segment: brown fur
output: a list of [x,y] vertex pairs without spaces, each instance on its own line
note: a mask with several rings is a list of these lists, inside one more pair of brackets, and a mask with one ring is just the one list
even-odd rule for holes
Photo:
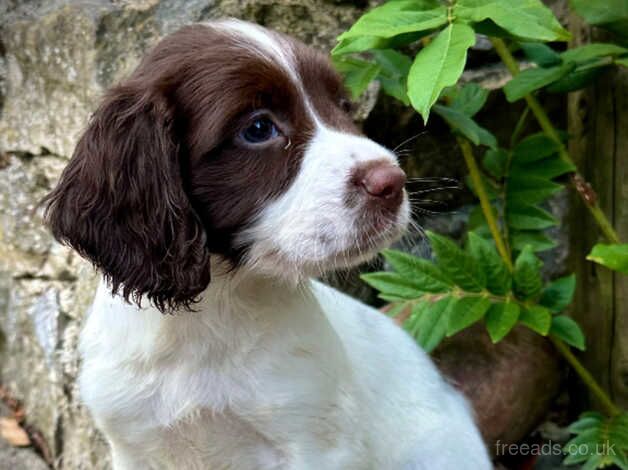
[[[285,190],[297,174],[302,156],[313,129],[298,88],[280,67],[247,49],[227,34],[202,25],[188,26],[160,42],[126,81],[110,90],[93,116],[57,186],[46,198],[46,221],[57,239],[73,247],[104,273],[114,291],[138,303],[143,294],[162,311],[190,307],[210,281],[210,254],[218,254],[237,265],[247,248],[233,245],[235,236],[249,224],[265,203]],[[297,67],[318,114],[327,124],[357,132],[346,112],[340,107],[345,101],[341,81],[322,54],[311,52],[302,43],[290,42],[298,61]],[[284,136],[266,144],[252,146],[240,139],[238,133],[250,123],[251,114],[265,109]]]

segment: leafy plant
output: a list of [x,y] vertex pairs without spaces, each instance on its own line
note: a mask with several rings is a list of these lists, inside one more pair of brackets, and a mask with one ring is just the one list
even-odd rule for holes
[[628,275],[628,244],[596,244],[587,258],[589,260],[605,266],[609,268],[623,273]]
[[628,469],[628,414],[624,413],[608,418],[597,412],[586,412],[581,415],[579,420],[570,425],[569,431],[576,436],[564,445],[564,452],[569,454],[563,462],[568,465],[586,463],[585,468],[600,468],[615,465],[623,470]]
[[570,318],[559,314],[571,301],[575,287],[575,276],[568,276],[544,285],[540,275],[540,261],[528,246],[516,259],[514,272],[510,271],[497,252],[492,243],[473,232],[469,232],[466,247],[463,251],[451,240],[435,233],[427,232],[435,254],[434,262],[414,257],[399,251],[387,250],[382,254],[395,271],[364,274],[361,278],[379,291],[381,298],[392,303],[394,313],[410,308],[412,313],[404,323],[404,327],[426,351],[431,351],[447,336],[451,336],[483,319],[492,341],[497,343],[506,336],[518,322],[544,336],[550,334],[581,350],[585,349],[584,335],[578,325]]
[[[559,52],[545,43],[566,41],[571,36],[539,0],[392,0],[364,14],[339,40],[331,55],[355,98],[376,79],[384,92],[416,110],[426,123],[432,111],[442,118],[456,136],[469,172],[468,184],[480,203],[471,215],[464,249],[446,237],[428,232],[434,253],[434,260],[421,259],[391,249],[382,253],[394,271],[365,274],[362,279],[378,290],[381,298],[391,303],[390,315],[411,311],[402,325],[428,352],[434,349],[443,339],[482,321],[494,343],[502,340],[519,323],[550,339],[605,408],[607,416],[587,413],[569,429],[577,436],[566,445],[566,464],[585,462],[586,469],[613,463],[627,469],[628,433],[626,415],[614,404],[568,347],[585,350],[585,336],[575,321],[562,313],[574,296],[575,278],[574,274],[545,283],[541,274],[542,264],[536,253],[556,246],[546,231],[558,223],[545,206],[548,198],[563,189],[566,178],[572,183],[610,244],[595,246],[587,259],[628,274],[628,245],[623,245],[576,168],[564,144],[563,134],[554,127],[535,94],[539,89],[551,93],[563,93],[586,87],[611,65],[628,66],[628,7],[624,0],[601,1],[571,0],[571,7],[589,23],[605,28],[615,35],[616,43],[595,43]],[[508,102],[524,100],[527,105],[506,146],[473,119],[485,103],[489,92],[474,84],[459,85],[469,49],[475,44],[477,34],[486,34],[513,78],[502,88]],[[575,443],[597,444],[603,438],[614,444],[618,455],[571,452]],[[534,116],[542,132],[520,138],[529,114]],[[511,50],[519,50],[535,65],[521,72]],[[481,165],[477,163],[472,145],[483,147]]]

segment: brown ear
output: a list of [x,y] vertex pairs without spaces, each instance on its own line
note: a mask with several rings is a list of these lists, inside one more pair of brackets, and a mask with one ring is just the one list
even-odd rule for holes
[[174,134],[173,113],[164,97],[126,85],[113,89],[93,117],[88,129],[82,137],[56,188],[46,198],[46,221],[57,239],[73,247],[102,271],[111,284],[112,290],[139,304],[140,298],[143,294],[162,311],[183,307],[189,309],[198,294],[204,290],[210,281],[209,253],[206,247],[206,234],[183,189],[179,156],[180,149]]

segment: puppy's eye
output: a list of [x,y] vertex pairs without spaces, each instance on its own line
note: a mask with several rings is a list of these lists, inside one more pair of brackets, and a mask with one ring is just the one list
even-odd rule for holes
[[256,144],[268,141],[278,136],[279,132],[275,124],[267,117],[258,117],[245,129],[241,133],[242,138],[247,142]]
[[345,98],[341,98],[339,101],[339,106],[344,112],[349,113],[353,111],[353,103],[349,100]]

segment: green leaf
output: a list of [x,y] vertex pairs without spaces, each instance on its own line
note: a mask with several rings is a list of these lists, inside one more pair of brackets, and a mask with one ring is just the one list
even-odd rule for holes
[[604,419],[604,415],[598,412],[586,412],[581,414],[578,420],[573,423],[567,428],[571,434],[576,434],[589,428],[596,427],[600,425]]
[[357,99],[366,89],[370,83],[378,74],[380,70],[380,65],[357,58],[343,56],[334,58],[333,62],[337,70],[343,75],[346,87],[350,90],[353,99]]
[[497,141],[494,135],[477,124],[471,117],[456,109],[442,105],[436,104],[433,108],[434,112],[441,116],[450,126],[454,130],[459,132],[476,145],[482,144],[494,149],[497,148]]
[[420,297],[425,293],[419,284],[396,273],[386,272],[371,273],[363,274],[360,277],[363,281],[384,294],[392,296],[396,299],[415,299]]
[[573,62],[582,63],[608,56],[618,56],[628,53],[628,49],[615,44],[603,43],[594,43],[567,50],[560,55],[563,61],[568,62]]
[[447,238],[430,231],[426,231],[427,235],[431,243],[432,248],[436,256],[437,264],[440,268],[452,281],[465,290],[472,292],[480,292],[484,287],[483,282],[483,276],[478,271],[477,266],[471,256],[463,251],[451,240]]
[[449,316],[452,308],[458,300],[451,297],[446,297],[435,302],[421,302],[414,307],[412,315],[416,315],[416,319],[412,333],[420,346],[428,353],[432,351],[442,340],[446,334]]
[[407,302],[400,301],[400,302],[391,303],[389,309],[384,313],[389,317],[393,318],[399,315],[402,311],[408,307],[409,303]]
[[378,50],[371,52],[374,58],[381,68],[381,73],[391,77],[406,77],[410,69],[412,63],[412,59],[406,55],[392,49],[385,49],[383,50]]
[[377,295],[378,298],[383,300],[389,303],[394,303],[405,302],[409,300],[405,297],[401,297],[396,295],[390,294],[384,294],[380,292]]
[[575,171],[576,167],[572,164],[566,162],[556,155],[555,157],[546,159],[539,163],[521,165],[514,163],[511,170],[512,173],[522,173],[532,177],[546,179],[552,179],[567,173]]
[[521,48],[528,59],[542,67],[549,67],[561,64],[562,60],[560,54],[555,51],[550,47],[545,44],[536,42],[525,42],[520,44]]
[[490,91],[473,82],[470,82],[462,86],[450,104],[451,108],[455,109],[470,117],[474,116],[485,104]]
[[509,227],[521,230],[540,230],[557,225],[557,220],[548,212],[536,206],[518,206],[509,208],[507,215],[507,222]]
[[504,92],[508,101],[513,102],[518,100],[538,89],[546,86],[562,78],[575,68],[575,64],[569,63],[561,65],[547,68],[538,67],[527,69],[518,74],[504,86]]
[[346,32],[339,36],[339,40],[360,36],[374,36],[387,38],[410,32],[430,30],[441,26],[447,23],[447,8],[436,0],[399,0],[388,2],[367,12]]
[[520,312],[519,321],[527,327],[540,334],[546,337],[551,327],[552,317],[549,310],[539,305],[525,306]]
[[406,105],[409,105],[406,86],[407,77],[412,61],[409,57],[392,49],[373,51],[372,54],[375,60],[380,67],[380,71],[377,77],[386,93],[402,102]]
[[485,318],[486,326],[492,341],[494,344],[502,340],[512,329],[516,324],[519,318],[520,310],[519,306],[515,303],[511,302],[500,303],[494,303],[488,311]]
[[628,244],[596,244],[587,258],[589,260],[607,267],[613,270],[628,274]]
[[475,34],[469,26],[463,24],[453,23],[438,34],[435,39],[418,53],[411,67],[408,77],[408,94],[413,107],[422,115],[424,122],[428,120],[430,109],[440,95],[443,89],[456,83],[462,72],[466,61],[467,51],[475,42]]
[[542,263],[534,253],[532,249],[528,246],[520,253],[515,262],[515,267],[513,277],[515,291],[522,299],[530,299],[535,298],[540,294],[542,286],[541,269]]
[[560,339],[566,343],[582,351],[586,350],[585,343],[585,337],[580,327],[572,318],[563,315],[559,315],[552,318],[552,322],[549,334]]
[[560,24],[551,11],[538,0],[458,0],[453,11],[455,17],[460,20],[474,23],[489,19],[511,34],[519,38],[535,41],[558,41],[570,39],[570,34]]
[[536,204],[542,202],[555,193],[563,189],[562,185],[547,180],[547,179],[529,176],[525,174],[512,174],[508,181],[507,196],[507,201],[510,206],[523,206]]
[[385,39],[374,36],[360,36],[342,40],[332,49],[331,54],[333,56],[338,56],[351,53],[367,51],[374,49],[378,49]]
[[[608,457],[612,463],[616,465],[621,470],[628,470],[628,457],[623,453],[609,453]],[[607,462],[605,460],[603,465],[607,466]]]
[[621,38],[625,39],[628,34],[628,2],[625,0],[606,0],[602,1],[584,0],[570,0],[571,7],[590,24],[602,27],[614,33]]
[[521,252],[526,246],[530,246],[534,252],[539,252],[548,250],[553,248],[557,245],[555,241],[543,233],[538,231],[512,231],[511,232],[511,244],[514,252]]
[[407,33],[388,38],[384,38],[375,36],[357,36],[341,40],[334,48],[331,52],[332,56],[337,56],[351,53],[355,53],[383,49],[392,49],[405,46],[417,41],[430,33],[428,31]]
[[[594,454],[594,450],[597,443],[600,439],[600,428],[590,428],[583,431],[576,437],[566,443],[563,450],[570,455],[564,460],[564,465],[570,465],[587,461],[590,461],[592,457],[603,457],[599,454]],[[598,460],[595,466],[587,466],[591,469],[595,469],[600,462]]]
[[509,153],[503,149],[499,148],[497,149],[488,149],[483,158],[483,166],[490,174],[497,178],[505,176],[507,169],[509,157]]
[[568,428],[570,432],[577,435],[566,443],[562,450],[569,456],[563,461],[563,465],[582,464],[582,470],[606,467],[610,468],[613,464],[622,469],[628,468],[628,428],[626,424],[628,417],[625,412],[615,416],[609,417],[603,416],[599,413],[587,412],[582,414],[580,418]]
[[571,7],[589,23],[594,25],[614,22],[628,17],[628,3],[624,0],[605,0],[602,2],[597,2],[589,0],[570,0]]
[[592,84],[595,79],[602,74],[602,72],[610,66],[608,64],[594,68],[589,68],[582,70],[575,70],[567,74],[566,76],[547,86],[546,90],[551,93],[565,93],[584,88]]
[[503,295],[509,292],[511,288],[512,279],[508,268],[498,253],[494,245],[474,232],[468,232],[468,251],[481,272],[483,272],[486,279],[486,286],[489,291],[497,295]]
[[521,165],[536,162],[546,158],[560,150],[561,144],[542,133],[538,133],[527,137],[518,143],[513,150],[513,163]]
[[491,37],[496,37],[510,39],[514,36],[504,29],[500,27],[491,20],[487,19],[482,21],[473,23],[473,28],[476,34],[480,34]]
[[[501,189],[498,185],[489,179],[481,175],[481,179],[485,190],[490,200],[496,199],[499,195],[498,191]],[[474,184],[469,175],[465,178],[465,182],[469,188],[470,188],[474,195],[478,196]]]
[[439,293],[451,291],[453,284],[442,272],[438,267],[428,260],[420,258],[395,250],[384,250],[382,254],[391,266],[403,277],[412,280],[413,284],[419,286],[423,292]]
[[449,319],[447,329],[447,336],[451,336],[468,327],[482,319],[492,304],[489,299],[485,297],[480,297],[474,296],[472,297],[463,297],[456,302],[449,315]]
[[615,64],[620,65],[626,67],[628,67],[628,57],[624,57],[626,58],[615,59]]
[[[468,225],[470,230],[472,230],[479,236],[483,238],[490,238],[492,237],[488,229],[484,215],[482,209],[480,205],[476,205],[471,211],[469,215]],[[494,217],[497,218],[499,217],[494,207],[491,207]]]
[[574,273],[570,275],[557,279],[548,284],[543,290],[540,298],[539,303],[554,312],[561,312],[572,302],[576,286],[576,278]]

